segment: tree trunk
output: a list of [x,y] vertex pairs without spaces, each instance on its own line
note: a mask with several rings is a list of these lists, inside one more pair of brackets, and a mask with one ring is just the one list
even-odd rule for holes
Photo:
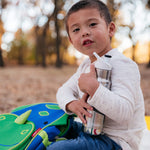
[[2,54],[2,50],[0,48],[0,67],[4,67],[4,63]]
[[55,12],[54,16],[55,22],[55,31],[57,36],[56,37],[56,52],[57,58],[56,63],[56,67],[60,68],[61,66],[62,68],[62,63],[60,59],[60,32],[59,28],[58,21],[57,17],[59,9],[58,6],[59,1],[57,0],[55,0]]
[[41,47],[41,51],[42,63],[42,67],[46,67],[46,47],[45,36],[43,34],[42,38],[42,42],[43,46]]
[[47,46],[46,39],[46,33],[49,26],[50,16],[49,18],[46,25],[45,26],[43,30],[42,36],[41,39],[42,37],[41,41],[42,39],[42,44],[43,44],[41,48],[42,52],[41,50],[42,58],[42,66],[44,67],[48,66],[46,64],[46,57],[47,51],[46,50]]
[[40,63],[39,62],[39,45],[38,47],[39,37],[38,33],[39,27],[37,25],[35,28],[35,35],[36,41],[35,54],[35,64],[37,67]]
[[150,68],[150,41],[149,43],[149,61],[147,65],[147,68]]
[[23,48],[19,48],[18,53],[18,63],[19,65],[23,65],[24,63],[24,61],[23,56],[24,56],[23,52]]
[[136,62],[135,55],[135,45],[133,43],[132,50],[132,60]]

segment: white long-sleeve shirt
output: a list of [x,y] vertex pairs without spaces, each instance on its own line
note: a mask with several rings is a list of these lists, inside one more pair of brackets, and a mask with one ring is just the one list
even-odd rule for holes
[[[102,113],[105,114],[105,119],[103,131],[105,134],[115,141],[125,150],[138,150],[140,141],[142,136],[142,131],[146,127],[144,115],[145,111],[144,108],[144,104],[143,95],[140,86],[140,75],[138,67],[135,62],[130,59],[126,57],[116,49],[112,49],[106,54],[112,56],[109,62],[112,66],[112,71],[111,80],[112,84],[111,86],[111,90],[108,89],[101,84],[99,86],[92,98],[88,99],[88,103],[94,107]],[[82,73],[84,73],[91,63],[89,57],[80,65],[76,73],[65,83],[59,89],[57,93],[57,101],[60,107],[66,112],[66,105],[73,100],[77,100],[82,97],[83,93],[80,90],[78,84],[78,79]]]

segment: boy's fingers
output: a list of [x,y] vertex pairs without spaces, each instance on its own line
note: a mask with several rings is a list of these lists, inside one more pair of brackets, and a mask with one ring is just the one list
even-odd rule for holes
[[81,99],[80,98],[81,102],[81,106],[86,109],[93,110],[93,107],[88,104],[87,101],[87,100],[89,96],[87,93],[84,93]]
[[87,102],[84,106],[85,109],[93,110],[93,108],[94,107],[90,106]]
[[82,114],[79,114],[78,116],[81,120],[83,124],[86,124],[86,120]]
[[89,117],[93,117],[92,116],[88,111],[84,110],[82,112],[78,113],[78,116],[85,125],[86,123],[86,121],[85,116]]
[[87,93],[84,93],[81,99],[86,102],[87,102],[87,100],[89,96]]

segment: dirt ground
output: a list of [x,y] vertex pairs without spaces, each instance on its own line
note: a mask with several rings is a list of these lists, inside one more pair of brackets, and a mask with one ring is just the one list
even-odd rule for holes
[[[11,67],[0,68],[0,113],[8,113],[13,109],[19,106],[24,105],[35,103],[46,102],[56,102],[56,97],[55,97],[57,89],[76,71],[77,67],[73,66],[64,66],[63,68],[59,69],[52,67],[43,68],[39,67],[28,67],[30,66],[14,67],[15,66]],[[146,112],[145,113],[146,115],[150,115],[150,89],[149,91],[150,85],[150,69],[146,69],[145,65],[140,65],[139,68],[140,68],[141,76],[141,86],[142,88],[145,101],[145,108]]]

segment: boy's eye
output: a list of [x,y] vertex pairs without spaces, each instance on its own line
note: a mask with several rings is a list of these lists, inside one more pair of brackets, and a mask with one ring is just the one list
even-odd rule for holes
[[90,25],[91,27],[97,25],[97,23],[91,23]]
[[75,32],[76,32],[80,30],[81,29],[77,28],[72,31]]

